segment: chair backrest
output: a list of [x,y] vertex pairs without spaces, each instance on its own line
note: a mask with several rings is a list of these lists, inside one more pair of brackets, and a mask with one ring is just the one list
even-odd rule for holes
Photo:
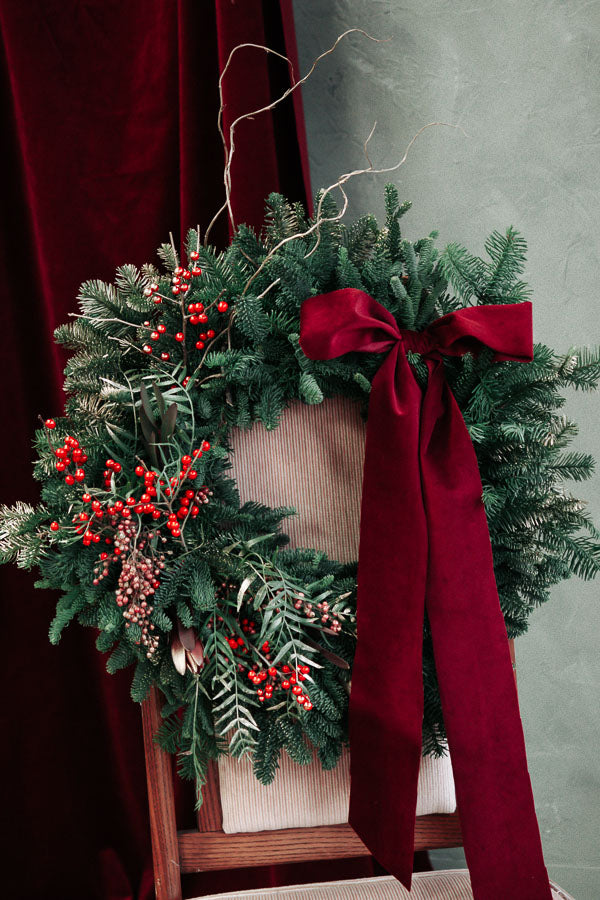
[[[217,765],[211,764],[195,829],[178,831],[175,816],[172,758],[153,740],[161,722],[159,693],[154,687],[142,705],[143,727],[156,893],[157,900],[182,900],[181,875],[217,869],[227,869],[296,862],[369,856],[369,851],[348,824],[333,825],[225,835],[222,829],[222,818]],[[417,816],[415,834],[415,850],[462,846],[458,813],[446,815]]]

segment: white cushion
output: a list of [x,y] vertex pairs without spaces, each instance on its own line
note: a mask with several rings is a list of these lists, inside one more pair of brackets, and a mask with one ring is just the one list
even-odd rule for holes
[[[255,900],[268,900],[275,897],[285,900],[379,900],[460,900],[473,900],[469,876],[466,870],[443,871],[418,873],[414,875],[410,893],[395,879],[390,876],[324,883],[320,883],[210,895],[202,900],[220,900],[248,898]],[[574,900],[571,896],[551,883],[553,900]]]
[[[344,751],[337,768],[325,772],[317,759],[308,766],[298,766],[284,751],[280,758],[280,767],[272,784],[266,787],[260,784],[252,774],[251,760],[245,758],[240,760],[224,757],[218,759],[221,801],[223,813],[223,829],[226,833],[249,832],[345,823],[348,819],[350,781],[348,752]],[[417,815],[454,812],[457,806],[449,756],[437,758],[422,757],[418,790]]]
[[[347,563],[358,558],[360,512],[366,427],[359,414],[358,404],[346,398],[335,397],[313,407],[296,401],[285,411],[278,428],[268,432],[258,423],[250,431],[236,430],[232,432],[232,473],[237,482],[242,501],[256,500],[271,506],[294,506],[299,514],[284,524],[292,545],[322,549],[332,558]],[[348,820],[349,764],[346,754],[333,772],[323,772],[318,762],[308,767],[298,767],[283,753],[274,785],[265,788],[252,777],[250,761],[221,758],[219,764],[224,830],[229,833],[342,823]],[[456,804],[450,757],[438,759],[427,757],[421,763],[417,815],[455,812]]]

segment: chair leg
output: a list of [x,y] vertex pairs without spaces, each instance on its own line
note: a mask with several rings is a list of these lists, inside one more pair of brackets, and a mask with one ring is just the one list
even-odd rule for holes
[[172,764],[169,755],[154,742],[154,736],[161,723],[159,694],[157,688],[153,687],[148,697],[142,704],[142,714],[149,806],[156,900],[182,900],[182,893],[179,854],[174,798]]

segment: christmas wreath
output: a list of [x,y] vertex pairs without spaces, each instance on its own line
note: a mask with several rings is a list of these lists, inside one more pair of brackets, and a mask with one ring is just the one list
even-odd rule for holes
[[[347,707],[355,638],[356,566],[333,561],[317,548],[288,549],[284,523],[294,510],[241,502],[230,469],[230,431],[260,423],[273,430],[290,401],[317,404],[336,394],[357,400],[366,418],[372,380],[382,362],[380,353],[350,353],[331,360],[309,360],[299,345],[299,310],[305,298],[344,287],[366,291],[393,316],[400,328],[419,332],[439,316],[470,306],[522,302],[530,293],[522,280],[526,243],[514,229],[493,233],[485,244],[487,259],[477,258],[455,243],[438,252],[435,233],[414,242],[401,237],[400,220],[409,208],[390,185],[385,191],[386,221],[382,228],[371,215],[344,226],[330,194],[319,196],[319,219],[307,221],[303,207],[271,194],[262,234],[241,225],[225,252],[201,244],[198,231],[189,231],[182,260],[171,241],[157,251],[165,268],[121,266],[112,285],[93,280],[82,285],[76,320],[57,329],[56,341],[75,351],[65,371],[66,415],[46,421],[36,434],[35,476],[41,484],[41,503],[36,507],[21,503],[0,509],[0,559],[42,571],[37,586],[62,590],[49,636],[55,644],[71,619],[98,630],[97,648],[108,656],[109,673],[133,664],[132,698],[139,703],[156,683],[165,697],[159,741],[178,756],[180,774],[203,782],[208,761],[223,752],[252,755],[256,777],[265,784],[273,779],[283,747],[297,763],[309,763],[314,745],[324,767],[334,767],[347,737]],[[600,537],[579,501],[566,490],[564,481],[588,479],[594,464],[589,454],[565,450],[578,429],[562,412],[562,388],[593,389],[600,379],[600,353],[573,349],[561,356],[538,343],[532,363],[494,362],[492,350],[444,359],[445,376],[460,407],[477,454],[500,599],[509,637],[525,632],[531,610],[548,599],[550,586],[574,574],[591,579],[600,567]],[[444,753],[445,734],[428,623],[424,623],[424,752]],[[420,353],[407,353],[418,382],[425,386],[429,371]]]

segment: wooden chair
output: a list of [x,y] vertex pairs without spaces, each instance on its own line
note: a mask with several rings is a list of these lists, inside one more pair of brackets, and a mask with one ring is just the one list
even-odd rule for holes
[[[172,760],[154,741],[154,736],[161,723],[159,693],[154,687],[142,707],[142,712],[156,896],[157,900],[182,900],[181,875],[219,869],[246,868],[257,864],[264,865],[370,856],[366,847],[348,824],[322,826],[311,828],[297,828],[243,834],[225,834],[222,829],[222,817],[217,766],[211,763],[208,779],[203,791],[203,803],[197,817],[197,829],[178,831],[175,819]],[[418,817],[416,821],[415,850],[462,846],[458,813],[450,815],[431,815]]]
[[[203,790],[203,803],[197,817],[196,829],[178,831],[175,816],[172,759],[153,739],[161,723],[159,692],[154,688],[142,706],[142,712],[156,896],[157,900],[182,900],[181,874],[214,870],[253,867],[260,859],[260,865],[281,864],[305,861],[345,859],[369,856],[369,851],[348,824],[235,834],[225,834],[222,829],[222,816],[217,765],[211,765],[207,782]],[[417,817],[415,833],[415,851],[462,846],[458,812],[450,815],[429,815]],[[511,641],[511,652],[514,667],[514,648]],[[561,891],[556,897],[568,897]]]

